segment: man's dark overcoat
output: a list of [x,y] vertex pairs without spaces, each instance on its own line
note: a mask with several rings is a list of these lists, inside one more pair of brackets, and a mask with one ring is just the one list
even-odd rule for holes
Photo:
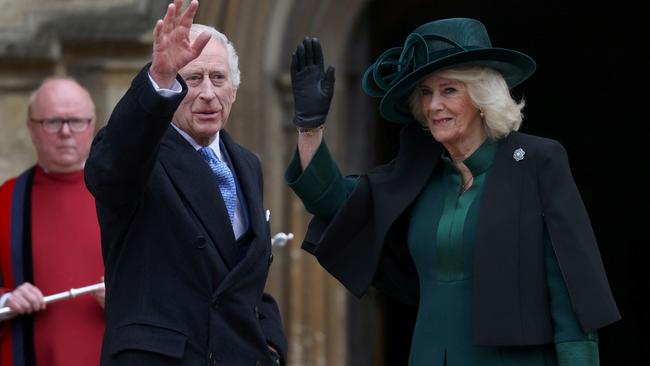
[[224,203],[209,167],[191,145],[169,124],[175,111],[188,90],[179,77],[184,91],[176,97],[164,98],[153,89],[145,67],[133,81],[131,87],[115,108],[107,125],[96,137],[85,169],[87,186],[96,198],[106,272],[106,328],[101,362],[103,366],[138,365],[272,365],[267,343],[279,350],[285,361],[287,348],[277,304],[264,290],[272,257],[269,227],[262,204],[263,183],[260,162],[253,154],[237,144],[222,130],[220,135],[232,163],[245,199],[250,231],[244,244],[250,246],[242,259]]

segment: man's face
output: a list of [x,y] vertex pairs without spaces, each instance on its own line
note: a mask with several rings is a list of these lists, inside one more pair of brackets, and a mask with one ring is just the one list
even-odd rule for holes
[[[81,170],[89,154],[94,132],[95,122],[94,105],[86,91],[73,81],[69,80],[52,80],[44,84],[37,92],[31,104],[27,125],[33,143],[36,149],[39,165],[47,171],[53,172],[64,173]],[[92,119],[86,129],[80,132],[73,132],[69,124],[65,122],[57,132],[48,132],[40,121],[53,118],[68,119]]]
[[236,90],[233,86],[231,78],[226,48],[217,40],[211,39],[198,57],[181,69],[179,73],[188,86],[188,92],[176,111],[173,118],[173,123],[182,130],[189,134],[196,142],[203,146],[209,145],[214,139],[218,131],[225,127],[232,105],[236,98]]

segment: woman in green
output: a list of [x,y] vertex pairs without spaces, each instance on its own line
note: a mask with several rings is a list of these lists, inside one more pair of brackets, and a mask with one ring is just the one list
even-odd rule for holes
[[343,177],[329,154],[323,136],[323,128],[333,91],[334,69],[323,70],[323,54],[317,39],[306,38],[298,47],[292,61],[292,78],[296,113],[294,119],[299,131],[298,150],[286,173],[286,180],[314,216],[302,247],[316,256],[321,264],[358,297],[372,285],[401,300],[418,305],[417,321],[413,333],[409,364],[413,366],[488,366],[599,365],[596,330],[620,318],[607,281],[590,222],[571,174],[565,149],[556,141],[517,132],[522,121],[523,101],[514,101],[509,90],[527,79],[535,70],[535,62],[525,54],[512,50],[492,47],[485,26],[475,19],[455,18],[429,22],[412,31],[402,47],[389,49],[367,70],[362,85],[368,95],[381,98],[380,111],[386,120],[403,124],[399,154],[394,160],[359,177]]

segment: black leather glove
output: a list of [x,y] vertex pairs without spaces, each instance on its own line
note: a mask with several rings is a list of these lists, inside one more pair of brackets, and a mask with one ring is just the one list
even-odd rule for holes
[[324,72],[322,49],[319,40],[315,38],[306,37],[298,46],[296,50],[292,55],[291,70],[292,85],[294,98],[294,124],[299,127],[313,128],[319,126],[325,122],[333,94],[335,77],[334,76],[335,67],[331,66]]

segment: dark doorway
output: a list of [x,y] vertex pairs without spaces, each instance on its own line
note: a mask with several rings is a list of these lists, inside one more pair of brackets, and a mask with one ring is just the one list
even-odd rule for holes
[[[369,65],[382,52],[391,47],[398,47],[409,33],[420,24],[436,19],[451,17],[473,17],[486,24],[494,46],[520,50],[532,56],[539,65],[534,76],[514,91],[515,96],[525,98],[527,103],[522,131],[559,140],[568,151],[572,169],[594,227],[607,273],[624,320],[600,330],[600,356],[602,366],[647,364],[649,358],[642,349],[650,338],[646,336],[650,305],[649,264],[642,254],[649,243],[642,231],[647,215],[643,213],[649,204],[645,178],[648,164],[640,160],[649,136],[643,125],[646,119],[646,62],[641,50],[647,46],[645,13],[631,0],[615,1],[596,9],[593,3],[584,7],[561,2],[481,1],[449,1],[379,0],[369,3],[355,39],[351,39],[350,48],[363,47],[364,55],[352,52],[356,58],[350,63]],[[350,135],[371,139],[374,143],[364,143],[374,149],[370,157],[355,166],[372,165],[388,161],[397,153],[398,126],[382,121],[376,112],[378,101],[351,93],[351,97],[366,101],[350,104]],[[411,329],[395,319],[413,318],[414,310],[376,295],[383,313],[383,343],[382,356],[384,365],[406,365]],[[362,69],[357,66],[347,78],[351,88],[359,88]],[[360,159],[358,153],[350,159]]]

